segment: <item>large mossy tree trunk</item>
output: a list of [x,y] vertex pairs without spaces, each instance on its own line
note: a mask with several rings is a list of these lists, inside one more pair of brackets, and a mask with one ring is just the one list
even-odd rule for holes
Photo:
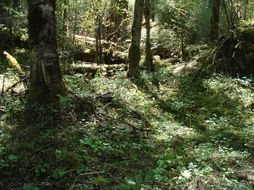
[[129,58],[129,68],[127,73],[127,77],[131,78],[132,77],[137,77],[139,74],[139,64],[141,56],[140,49],[141,34],[142,24],[142,20],[144,5],[144,0],[136,0],[135,2],[134,15],[132,29],[132,36],[131,45],[129,51],[128,60]]
[[221,0],[212,0],[212,9],[211,26],[210,37],[211,41],[216,40],[218,38],[219,32],[220,15]]
[[64,84],[60,70],[59,61],[57,51],[56,26],[55,10],[56,4],[56,0],[28,0],[28,8],[29,32],[30,54],[30,76],[29,101],[30,106],[34,105],[38,106],[45,105],[57,102],[58,95],[63,95],[67,94],[67,90]]
[[148,71],[152,72],[153,70],[154,72],[154,67],[153,62],[151,48],[151,39],[150,35],[151,27],[150,21],[151,17],[151,7],[150,0],[145,0],[145,8],[144,13],[146,24],[146,50],[145,59],[145,63],[144,63]]

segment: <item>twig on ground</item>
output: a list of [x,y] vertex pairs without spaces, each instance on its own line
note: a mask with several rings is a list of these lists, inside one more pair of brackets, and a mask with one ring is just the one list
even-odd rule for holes
[[5,84],[5,75],[3,75],[3,79],[2,88],[2,93],[1,91],[2,98],[4,96],[4,92]]
[[49,143],[51,144],[48,144],[35,150],[34,152],[37,153],[41,152],[41,151],[46,149],[53,145],[53,143]]
[[140,128],[136,126],[134,126],[134,125],[123,120],[119,118],[114,118],[108,115],[103,113],[98,113],[100,114],[107,118],[110,118],[112,120],[123,123],[127,125],[132,128],[133,132],[137,133],[137,131],[139,131],[146,132],[150,130],[146,129]]
[[29,79],[31,77],[27,76],[24,78],[22,78],[11,86],[6,89],[5,92],[7,92],[12,89],[16,87],[18,84],[23,82]]
[[114,177],[114,176],[109,173],[107,173],[116,183],[120,184],[121,182]]
[[96,175],[101,174],[106,172],[103,171],[97,171],[93,172],[90,172],[79,174],[74,181],[69,190],[73,190],[74,187],[78,179],[83,176],[94,175]]
[[37,166],[35,166],[31,168],[28,172],[17,179],[16,182],[15,182],[11,185],[10,185],[8,189],[12,189],[12,187],[16,186],[19,182],[31,173],[36,167]]
[[237,84],[244,88],[248,88],[249,89],[254,90],[254,86],[253,86],[250,84],[246,84],[240,80],[236,80]]

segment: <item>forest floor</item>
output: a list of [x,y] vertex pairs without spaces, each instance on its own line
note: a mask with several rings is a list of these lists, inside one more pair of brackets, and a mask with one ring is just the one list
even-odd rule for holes
[[[122,190],[141,189],[146,190],[189,189],[254,189],[254,113],[253,109],[254,95],[253,78],[233,78],[213,73],[206,68],[202,69],[183,64],[179,66],[168,64],[152,74],[142,73],[139,79],[134,80],[126,79],[126,71],[118,71],[109,77],[102,72],[97,72],[95,78],[89,79],[82,74],[64,75],[66,84],[78,96],[88,98],[82,99],[78,103],[67,97],[60,97],[61,113],[57,122],[59,127],[51,128],[42,127],[53,117],[44,117],[42,122],[35,125],[23,124],[21,116],[25,106],[24,101],[25,94],[21,92],[6,94],[4,100],[1,98],[0,123],[0,189],[23,189],[27,190],[46,189],[117,189]],[[187,67],[189,72],[183,72]]]

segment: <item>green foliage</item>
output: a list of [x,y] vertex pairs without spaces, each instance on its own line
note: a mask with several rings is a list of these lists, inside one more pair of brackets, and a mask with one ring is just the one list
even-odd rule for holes
[[[142,189],[190,188],[195,189],[198,184],[205,188],[246,189],[251,188],[249,179],[243,180],[245,173],[251,166],[251,159],[254,145],[253,138],[253,111],[245,107],[253,103],[253,93],[251,89],[240,87],[238,80],[221,76],[214,76],[209,72],[192,71],[180,77],[174,76],[174,65],[159,69],[157,73],[152,74],[142,73],[140,80],[132,81],[125,78],[123,73],[118,73],[115,77],[109,78],[99,76],[89,81],[81,75],[67,76],[66,80],[77,94],[88,97],[92,95],[103,97],[105,93],[113,94],[114,98],[106,103],[94,100],[96,105],[96,112],[87,113],[83,110],[77,108],[78,104],[69,98],[60,97],[60,104],[62,108],[62,121],[57,128],[44,129],[41,124],[34,128],[29,127],[15,128],[10,120],[21,108],[22,104],[15,102],[15,108],[6,119],[0,120],[4,126],[0,140],[1,147],[0,152],[1,170],[9,167],[9,171],[14,171],[18,168],[23,177],[29,170],[30,172],[26,179],[34,185],[30,188],[41,188],[40,181],[47,181],[47,188],[69,189],[75,180],[74,188],[83,189],[103,188],[108,189]],[[21,136],[13,140],[11,134],[16,133],[18,129]],[[249,78],[240,80],[248,85],[253,81]],[[149,130],[145,132],[138,130],[134,131],[133,127]],[[20,176],[15,176],[7,180],[15,181]],[[5,183],[7,178],[3,177],[2,187]],[[6,107],[10,106],[11,101],[5,103]],[[7,172],[3,176],[10,176]],[[83,180],[87,180],[84,185]]]
[[23,189],[24,190],[39,190],[39,188],[35,186],[28,184],[24,184]]
[[210,20],[211,15],[209,9],[209,2],[200,0],[194,1],[187,1],[183,0],[175,1],[166,0],[168,1],[161,0],[156,6],[156,11],[158,18],[159,22],[163,25],[174,30],[176,34],[181,35],[181,32],[185,34],[190,42],[195,42],[201,40],[202,37],[207,36],[208,32],[209,32]]
[[[29,190],[44,189],[104,189],[129,190],[144,189],[148,190],[171,189],[253,189],[254,114],[253,109],[253,78],[232,78],[212,73],[211,69],[205,65],[199,66],[195,58],[189,62],[172,64],[167,60],[156,60],[158,70],[153,73],[142,72],[139,78],[130,80],[126,78],[126,71],[117,71],[114,76],[108,77],[102,72],[98,71],[93,79],[88,79],[85,75],[68,72],[64,77],[66,84],[76,96],[59,96],[59,104],[42,107],[36,114],[32,111],[25,109],[27,91],[16,89],[0,97],[0,168],[1,174],[0,189],[8,188]],[[210,1],[190,0],[164,1],[153,1],[154,10],[162,26],[158,26],[153,39],[159,44],[165,45],[166,49],[179,47],[179,37],[184,33],[191,42],[199,40],[207,34],[209,26],[210,12]],[[67,22],[69,34],[63,34],[60,30],[65,27],[59,26],[59,35],[67,41],[60,52],[64,63],[76,63],[68,57],[73,56],[72,52],[83,51],[86,47],[75,45],[66,46],[74,39],[70,36],[74,33],[90,36],[94,32],[95,16],[103,16],[103,25],[107,25],[107,16],[111,1],[79,1],[69,0],[67,1],[58,1],[58,25]],[[11,52],[24,67],[27,63],[28,53],[26,49],[16,49]],[[198,55],[207,49],[206,45],[194,45],[186,48],[191,56]],[[7,64],[1,60],[6,78],[18,80],[18,76],[11,71],[7,72]],[[3,34],[8,32],[8,27],[1,25]],[[68,11],[67,20],[63,18],[64,8]],[[26,115],[29,119],[23,122]],[[123,11],[114,6],[117,11]],[[253,30],[250,26],[247,31]]]
[[1,34],[0,43],[0,48],[1,54],[4,50],[8,51],[12,48],[16,46],[21,46],[23,45],[21,44],[26,42],[28,37],[27,32],[28,31],[27,26],[26,3],[21,1],[19,2],[18,0],[18,4],[20,4],[19,9],[16,8],[18,7],[13,7],[12,3],[10,1],[6,2],[1,2],[0,5],[1,16],[0,21],[0,36]]

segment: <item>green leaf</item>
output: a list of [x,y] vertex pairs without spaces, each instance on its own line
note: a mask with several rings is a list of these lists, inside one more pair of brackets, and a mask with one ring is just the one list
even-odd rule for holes
[[64,176],[65,172],[65,170],[63,168],[59,168],[55,170],[53,174],[53,178],[55,179],[59,179]]
[[100,176],[96,177],[93,181],[94,184],[102,184],[106,182],[106,180],[103,176]]
[[17,156],[16,156],[12,154],[8,156],[8,158],[10,161],[14,161],[17,160]]
[[39,188],[30,184],[24,184],[23,189],[24,190],[39,190]]

